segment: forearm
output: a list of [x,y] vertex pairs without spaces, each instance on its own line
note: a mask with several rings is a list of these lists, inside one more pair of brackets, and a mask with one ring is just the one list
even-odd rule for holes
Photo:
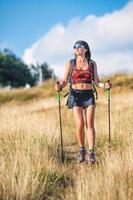
[[109,89],[113,86],[112,85],[111,83],[107,81],[104,83],[99,81],[97,85],[99,87],[105,89]]
[[103,88],[104,90],[105,86],[105,83],[99,82],[98,81],[97,85],[99,88]]
[[94,81],[96,85],[97,86],[104,89],[110,89],[112,86],[113,85],[109,82],[111,81],[107,81],[104,83],[100,81],[98,75],[97,70],[97,66],[95,62],[94,69]]
[[102,88],[104,89],[105,85],[105,83],[101,82],[98,77],[94,82],[97,87]]
[[63,89],[67,84],[67,81],[63,80],[62,81],[61,79],[60,84]]

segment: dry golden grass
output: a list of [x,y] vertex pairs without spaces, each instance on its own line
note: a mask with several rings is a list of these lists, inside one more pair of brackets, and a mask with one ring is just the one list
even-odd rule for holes
[[107,109],[107,98],[100,96],[99,102],[97,106],[96,115],[96,129],[97,135],[96,148],[96,152],[98,163],[96,166],[90,167],[84,165],[78,166],[73,175],[74,185],[67,193],[64,199],[79,200],[131,200],[133,197],[133,183],[132,185],[133,177],[133,133],[133,97],[133,93],[128,93],[126,94],[122,94],[112,95],[111,112],[111,148],[109,151],[108,144],[108,132]]
[[1,106],[0,113],[1,128],[0,129],[0,199],[41,199],[46,198],[54,194],[60,189],[60,185],[65,184],[67,176],[65,172],[65,168],[61,169],[58,163],[58,157],[57,153],[58,143],[57,143],[59,135],[57,126],[58,122],[57,114],[57,110],[47,111],[39,108],[35,110],[34,106],[28,105],[19,105],[9,104],[5,106]]
[[77,165],[75,161],[75,155],[78,149],[78,146],[76,138],[74,121],[71,112],[64,106],[65,100],[62,100],[62,111],[63,133],[65,160],[65,164],[61,166],[60,159],[60,134],[59,129],[58,106],[57,100],[55,97],[42,100],[35,100],[28,103],[9,103],[1,106],[0,109],[0,191],[0,199],[21,200],[63,199],[76,200],[131,200],[133,196],[133,187],[132,183],[133,177],[133,117],[133,95],[131,91],[126,93],[112,94],[111,103],[111,150],[108,149],[108,131],[107,108],[107,99],[106,95],[99,95],[99,99],[97,103],[96,116],[95,120],[97,137],[96,142],[96,153],[98,164],[92,167],[85,165]]
[[55,95],[54,84],[55,86],[55,81],[53,80],[49,80],[45,82],[44,81],[43,86],[30,87],[32,88],[28,89],[24,88],[20,88],[14,89],[16,88],[10,89],[12,90],[2,88],[1,90],[0,88],[0,104],[6,103],[9,102],[26,102],[28,101],[41,99],[53,96]]

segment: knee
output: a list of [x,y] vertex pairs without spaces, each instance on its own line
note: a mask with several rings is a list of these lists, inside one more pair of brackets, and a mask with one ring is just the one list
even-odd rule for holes
[[84,127],[84,122],[82,121],[79,122],[75,125],[77,125],[77,129],[80,130],[82,130]]
[[87,124],[87,129],[92,130],[94,130],[94,124]]

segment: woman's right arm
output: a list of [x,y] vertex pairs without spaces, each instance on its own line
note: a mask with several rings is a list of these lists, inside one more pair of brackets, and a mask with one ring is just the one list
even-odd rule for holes
[[60,90],[66,86],[68,81],[70,68],[70,62],[71,61],[67,62],[65,66],[65,70],[64,75],[62,80],[60,81],[59,82],[55,89],[58,90]]

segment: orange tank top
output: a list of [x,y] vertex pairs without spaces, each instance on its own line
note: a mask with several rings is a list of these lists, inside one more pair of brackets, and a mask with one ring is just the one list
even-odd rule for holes
[[77,69],[76,65],[73,67],[72,76],[73,83],[91,83],[91,73],[89,65],[88,64],[88,68],[84,70],[82,69]]

